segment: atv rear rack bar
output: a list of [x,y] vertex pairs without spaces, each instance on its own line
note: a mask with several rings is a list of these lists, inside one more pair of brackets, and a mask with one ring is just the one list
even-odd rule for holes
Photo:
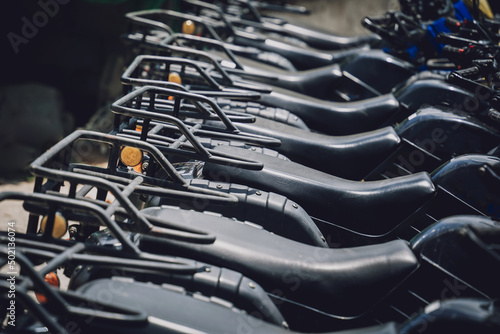
[[[197,140],[196,136],[236,140],[264,146],[275,147],[280,145],[280,141],[274,138],[242,132],[237,127],[230,118],[245,122],[253,121],[256,117],[239,113],[233,113],[234,117],[227,116],[225,112],[219,107],[215,101],[202,95],[173,89],[145,86],[133,91],[112,104],[111,109],[116,115],[115,124],[116,131],[120,132],[123,127],[123,118],[126,117],[143,120],[141,131],[141,139],[146,141],[150,132],[154,135],[160,130],[158,122],[162,124],[163,128],[173,130],[181,134],[183,143],[187,141],[200,155],[197,159],[207,161],[209,154],[215,155],[220,153],[205,149]],[[219,120],[225,128],[217,128],[200,123],[199,120]],[[228,161],[235,165],[240,165],[244,168],[257,168],[249,160],[247,165],[235,157],[231,157],[232,161]],[[149,129],[152,121],[156,121],[154,129]],[[183,122],[176,117],[188,118]],[[217,157],[213,156],[210,161],[215,161]],[[161,96],[169,97],[161,100]],[[197,118],[197,122],[192,121]]]

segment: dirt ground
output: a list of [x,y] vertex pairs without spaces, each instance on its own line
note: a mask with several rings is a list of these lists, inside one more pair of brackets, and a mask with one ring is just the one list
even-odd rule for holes
[[[26,228],[27,223],[28,215],[24,210],[20,201],[9,201],[0,202],[0,230],[6,230],[8,223],[14,221],[16,227],[16,231],[20,232],[24,232]],[[34,180],[29,180],[25,181],[4,181],[5,183],[0,184],[0,193],[8,191],[22,192],[31,193],[33,190]]]
[[[22,202],[8,200],[0,202],[0,231],[6,231],[7,227],[11,226],[9,222],[15,222],[14,228],[16,233],[24,233],[26,230],[29,214],[22,208]],[[2,180],[0,187],[0,193],[11,191],[19,192],[32,193],[34,185],[34,178],[23,181],[10,181]],[[58,269],[57,274],[61,284],[60,288],[66,291],[69,280],[70,279],[63,275],[63,269]],[[5,270],[5,267],[0,270]]]

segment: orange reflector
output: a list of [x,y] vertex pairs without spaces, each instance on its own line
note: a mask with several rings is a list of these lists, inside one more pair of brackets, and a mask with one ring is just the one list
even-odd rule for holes
[[171,82],[179,84],[182,84],[182,80],[180,74],[176,72],[171,72],[168,77],[168,81]]
[[[54,220],[54,224],[52,232],[52,237],[56,238],[60,238],[64,236],[66,233],[68,226],[67,220],[58,212],[56,212]],[[45,228],[47,224],[48,217],[46,216],[41,220],[40,230],[43,234],[45,232]]]
[[134,167],[138,165],[142,162],[142,159],[143,155],[141,150],[137,148],[128,146],[122,148],[120,155],[121,160],[125,165],[130,167]]
[[134,166],[133,169],[135,171],[138,173],[142,173],[142,162],[141,164]]
[[182,33],[191,35],[194,34],[196,26],[195,26],[194,22],[190,20],[187,20],[183,22],[182,27]]
[[[180,74],[176,72],[171,72],[168,77],[168,81],[171,82],[179,84],[182,84],[182,80]],[[173,96],[169,96],[168,98],[169,100],[173,100],[174,98]]]
[[54,272],[49,272],[45,277],[45,281],[51,285],[58,288],[60,287],[60,282],[58,277],[56,273]]
[[[56,273],[52,272],[51,272],[46,275],[45,276],[45,281],[50,285],[59,288],[60,286],[60,281]],[[35,295],[39,303],[46,303],[47,301],[46,297],[42,294],[38,293],[35,293]]]

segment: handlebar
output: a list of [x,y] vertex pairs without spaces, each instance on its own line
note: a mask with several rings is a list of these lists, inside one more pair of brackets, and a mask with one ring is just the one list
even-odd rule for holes
[[400,47],[407,47],[409,43],[419,42],[424,37],[426,32],[419,23],[415,21],[412,17],[406,15],[401,12],[387,12],[386,14],[380,17],[365,17],[362,22],[362,25],[369,30],[379,35],[384,39]]
[[466,78],[473,78],[478,76],[480,72],[479,68],[476,66],[473,67],[459,70],[458,69],[455,73],[460,76]]
[[[483,84],[483,78],[487,78],[487,82],[490,83],[500,77],[500,72],[495,72],[496,65],[492,59],[485,60],[479,60],[473,61],[474,65],[468,68],[457,70],[451,73],[448,77],[447,81],[481,96],[482,101],[489,103],[491,108],[486,111],[482,110],[475,111],[475,116],[476,116],[483,121],[490,124],[493,123],[495,127],[500,128],[500,94],[494,89]],[[476,80],[481,80],[482,82],[474,81]]]

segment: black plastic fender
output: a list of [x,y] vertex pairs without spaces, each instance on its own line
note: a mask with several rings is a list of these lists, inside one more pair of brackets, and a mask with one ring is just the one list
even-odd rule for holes
[[497,146],[500,142],[500,133],[497,129],[482,122],[468,113],[447,107],[435,106],[431,107],[426,107],[421,109],[394,128],[398,135],[412,142],[426,151],[439,157],[445,161],[457,156],[468,153],[486,153]]
[[431,172],[452,158],[465,154],[486,154],[496,147],[500,141],[500,132],[495,128],[482,122],[468,113],[444,106],[431,106],[422,108],[394,128],[402,140],[401,145],[378,166],[365,176],[365,180],[374,180],[400,176],[423,171]]
[[500,255],[495,247],[500,242],[500,223],[487,217],[465,215],[446,218],[428,227],[411,240],[411,247],[418,256],[442,268],[456,277],[472,286],[476,287],[489,296],[496,298],[500,297],[500,288],[498,284],[500,273],[498,269],[500,265]]
[[487,103],[479,99],[472,93],[457,86],[447,83],[442,76],[430,75],[426,73],[417,74],[412,80],[409,80],[404,84],[394,89],[393,94],[398,101],[407,107],[409,111],[413,112],[425,106],[442,105],[446,105],[462,111],[473,112],[479,111],[487,107]]
[[422,333],[429,334],[437,334],[449,332],[462,333],[470,333],[474,332],[486,334],[492,334],[497,333],[500,329],[500,312],[498,303],[487,300],[475,299],[456,299],[442,302],[437,301],[427,306],[425,310],[406,323],[399,326],[399,334],[418,334]]
[[500,159],[496,157],[476,154],[468,154],[452,159],[433,172],[431,176],[434,183],[445,189],[461,200],[472,206],[482,213],[494,218],[500,218],[500,192],[498,191],[500,182],[498,175],[500,172]]

